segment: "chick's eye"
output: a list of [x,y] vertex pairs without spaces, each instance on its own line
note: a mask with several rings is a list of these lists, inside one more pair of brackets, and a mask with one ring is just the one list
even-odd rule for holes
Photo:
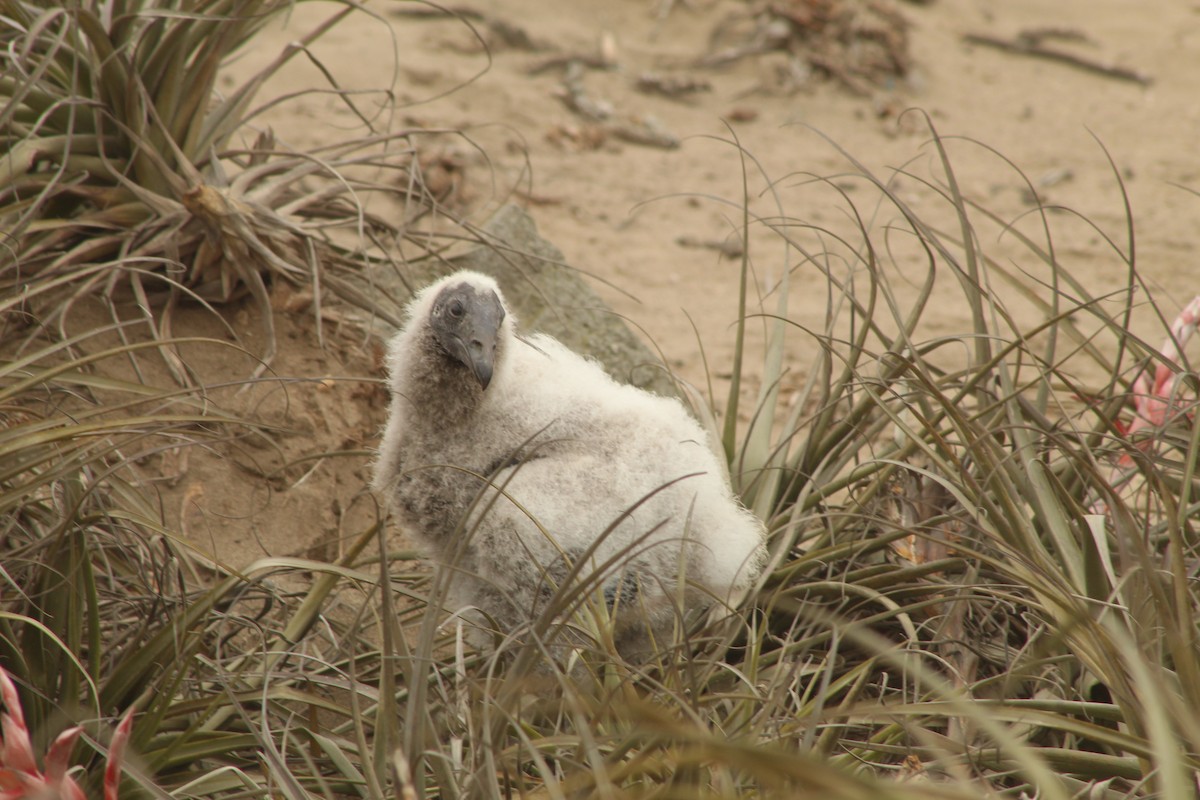
[[461,301],[455,300],[449,304],[447,311],[453,318],[461,318],[464,313],[464,307]]

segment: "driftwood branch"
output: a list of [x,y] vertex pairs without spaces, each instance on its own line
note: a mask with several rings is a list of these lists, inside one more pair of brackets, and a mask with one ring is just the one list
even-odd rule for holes
[[1039,37],[1020,35],[1013,39],[1006,39],[984,34],[965,34],[963,38],[966,42],[995,48],[1007,52],[1036,57],[1058,62],[1109,78],[1137,83],[1144,86],[1153,83],[1153,78],[1133,69],[1101,63],[1068,51],[1044,45]]

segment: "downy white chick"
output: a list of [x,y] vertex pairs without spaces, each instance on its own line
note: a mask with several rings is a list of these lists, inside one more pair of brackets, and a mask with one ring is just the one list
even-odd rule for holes
[[615,382],[600,367],[546,335],[519,336],[496,282],[483,274],[462,271],[431,284],[411,300],[406,326],[391,341],[388,362],[392,400],[372,485],[390,499],[393,512],[450,576],[449,611],[462,610],[475,626],[472,642],[486,647],[496,634],[522,636],[563,584],[583,588],[612,612],[616,646],[627,657],[641,657],[653,646],[668,644],[678,614],[726,600],[755,580],[765,560],[764,527],[734,496],[704,431],[679,402]]

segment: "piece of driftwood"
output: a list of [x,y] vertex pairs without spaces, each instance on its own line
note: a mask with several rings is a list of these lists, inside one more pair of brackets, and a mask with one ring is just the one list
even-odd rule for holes
[[470,6],[438,6],[405,5],[388,11],[394,16],[420,20],[458,19],[473,22],[483,22],[486,29],[488,46],[533,52],[543,52],[555,49],[552,44],[530,34],[524,27],[497,16],[488,15]]
[[440,6],[413,4],[405,4],[388,10],[392,16],[427,19],[437,19],[451,17],[457,17],[465,19],[480,20],[485,19],[485,15],[477,9],[469,6]]
[[1012,40],[985,34],[964,34],[963,39],[968,43],[991,47],[1007,52],[1035,57],[1058,62],[1099,75],[1114,79],[1149,85],[1153,82],[1153,78],[1133,69],[1099,62],[1068,51],[1044,44],[1040,36],[1019,35]]

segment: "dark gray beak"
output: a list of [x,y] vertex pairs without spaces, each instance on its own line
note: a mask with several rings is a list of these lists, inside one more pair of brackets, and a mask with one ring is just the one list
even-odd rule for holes
[[493,376],[495,361],[495,353],[499,327],[498,319],[495,325],[473,325],[465,337],[455,337],[454,341],[458,352],[454,354],[465,365],[469,367],[482,389],[487,390]]
[[506,312],[496,294],[489,290],[482,290],[465,283],[446,288],[437,300],[431,322],[434,334],[447,353],[469,369],[481,388],[486,391],[493,377],[501,329]]

